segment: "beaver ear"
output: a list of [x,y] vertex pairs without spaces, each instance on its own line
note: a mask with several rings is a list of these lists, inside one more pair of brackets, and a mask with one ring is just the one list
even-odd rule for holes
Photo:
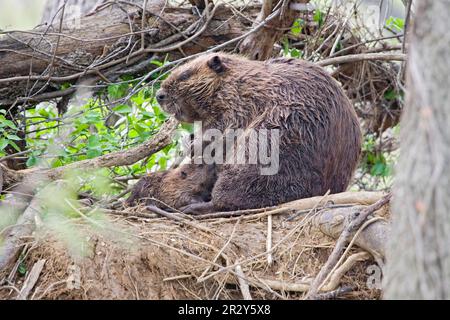
[[181,171],[181,177],[182,179],[186,179],[187,177],[187,173],[183,171]]
[[207,66],[218,74],[223,73],[226,69],[225,65],[223,63],[222,59],[217,55],[216,55],[211,58],[210,59],[207,64],[209,65]]

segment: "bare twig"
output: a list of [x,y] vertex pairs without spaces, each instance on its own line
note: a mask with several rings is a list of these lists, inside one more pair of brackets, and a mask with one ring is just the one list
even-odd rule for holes
[[405,54],[397,54],[375,53],[364,53],[362,54],[356,54],[338,57],[326,59],[316,62],[316,64],[323,67],[331,65],[335,65],[339,64],[350,63],[365,61],[371,60],[390,61],[405,61],[407,57]]
[[267,258],[267,262],[269,266],[271,266],[273,262],[273,258],[271,250],[272,246],[272,215],[268,215],[267,220],[267,230],[266,249],[267,253],[268,251]]
[[193,221],[191,221],[186,218],[181,214],[176,214],[170,213],[155,206],[147,206],[147,209],[152,212],[167,218],[174,221],[178,222],[208,233],[211,234],[218,236],[216,232],[215,232],[211,229],[204,226]]
[[236,273],[238,280],[240,289],[243,296],[244,300],[252,300],[252,298],[251,296],[248,282],[245,280],[246,278],[243,272],[242,268],[240,264],[237,264],[235,268]]

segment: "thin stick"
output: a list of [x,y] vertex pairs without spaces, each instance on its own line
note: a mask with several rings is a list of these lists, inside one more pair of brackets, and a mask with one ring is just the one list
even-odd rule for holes
[[267,224],[267,232],[266,249],[267,253],[268,251],[267,258],[267,262],[269,266],[272,266],[273,262],[273,258],[271,250],[272,246],[272,215],[268,215]]
[[252,300],[252,298],[251,296],[248,282],[245,280],[246,278],[243,272],[242,268],[240,264],[237,264],[235,268],[235,270],[238,280],[241,292],[243,296],[244,300]]
[[316,62],[316,64],[323,67],[326,66],[339,64],[350,63],[373,60],[390,61],[406,61],[408,55],[404,54],[397,54],[375,53],[365,53],[361,54],[357,54],[349,55],[338,57],[326,59]]
[[163,282],[167,282],[171,281],[187,279],[194,277],[193,275],[180,275],[178,276],[168,277],[163,279]]
[[223,238],[223,237],[217,234],[211,229],[194,222],[188,220],[184,218],[179,214],[176,214],[170,213],[155,206],[147,206],[147,209],[152,212],[167,218],[181,223],[192,227],[217,236],[221,238]]
[[[148,0],[144,0],[142,15],[142,24],[141,29],[144,30],[145,28],[146,20],[146,16],[147,4]],[[145,33],[142,33],[141,36],[141,50],[145,49]]]

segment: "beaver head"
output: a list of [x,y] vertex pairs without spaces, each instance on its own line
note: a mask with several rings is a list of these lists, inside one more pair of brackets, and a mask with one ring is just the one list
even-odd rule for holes
[[217,173],[214,165],[203,165],[185,164],[173,169],[152,173],[142,178],[134,187],[130,196],[126,202],[128,206],[132,206],[142,201],[148,205],[154,204],[158,206],[164,204],[171,208],[179,208],[193,203],[209,201],[211,198],[211,192],[217,179]]
[[204,121],[213,118],[215,110],[210,109],[212,103],[216,98],[216,94],[229,76],[231,59],[228,54],[214,53],[201,56],[175,69],[167,79],[162,83],[161,88],[157,93],[156,97],[163,110],[174,115],[177,120],[184,122],[192,123],[196,121]]
[[215,183],[217,178],[215,165],[206,165],[202,164],[198,165],[194,164],[184,164],[174,169],[166,171],[166,173],[162,181],[161,190],[167,197],[172,197],[177,207],[200,201],[209,201],[211,196],[211,192]]

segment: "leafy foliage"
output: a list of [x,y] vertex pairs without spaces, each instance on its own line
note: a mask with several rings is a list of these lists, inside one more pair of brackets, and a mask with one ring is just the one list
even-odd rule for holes
[[386,21],[386,27],[394,31],[403,31],[405,27],[405,20],[401,18],[390,16]]
[[[138,81],[126,76],[122,78],[120,83],[110,85],[100,92],[93,98],[74,97],[75,102],[64,115],[59,115],[56,105],[52,103],[41,103],[26,111],[24,119],[14,122],[7,119],[5,110],[0,110],[0,158],[8,154],[5,149],[9,146],[13,147],[17,152],[21,151],[15,142],[21,140],[17,134],[26,127],[27,163],[27,167],[42,166],[53,168],[63,166],[76,161],[95,158],[102,155],[136,146],[147,140],[158,131],[168,117],[160,108],[155,98],[155,93],[158,88],[160,79],[164,79],[164,74],[156,74],[152,80],[153,86],[144,87],[132,95],[128,96],[136,86]],[[174,157],[176,143],[149,158],[131,166],[111,169],[112,176],[139,176],[146,172],[166,169]],[[156,66],[162,66],[164,62],[152,61]],[[61,89],[67,89],[71,84],[64,84]]]
[[20,151],[20,149],[15,142],[22,140],[15,134],[17,130],[17,126],[15,125],[13,121],[6,119],[5,114],[6,116],[6,110],[0,108],[0,155],[5,155],[4,149],[9,146],[13,147],[15,150]]
[[385,177],[389,176],[391,174],[392,164],[389,164],[384,153],[377,150],[377,144],[373,136],[367,136],[363,144],[362,150],[363,152],[363,160],[362,164],[364,169],[369,172],[372,176]]

